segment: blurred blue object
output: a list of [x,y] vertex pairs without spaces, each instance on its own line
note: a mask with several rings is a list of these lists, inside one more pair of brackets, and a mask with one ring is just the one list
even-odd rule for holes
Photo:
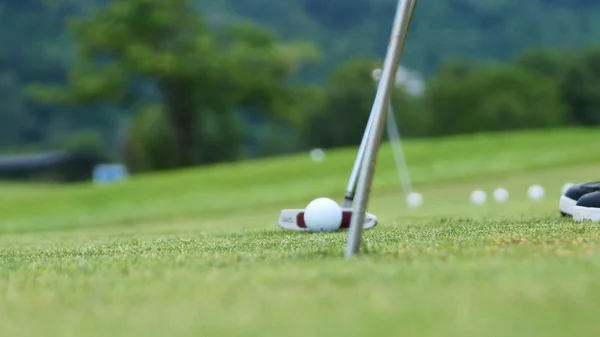
[[129,174],[127,168],[122,164],[100,164],[95,166],[93,172],[93,179],[94,183],[103,184],[112,183],[121,181],[126,180]]

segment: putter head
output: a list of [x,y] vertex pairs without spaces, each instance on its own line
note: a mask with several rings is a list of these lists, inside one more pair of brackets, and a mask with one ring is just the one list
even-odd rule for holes
[[[308,231],[304,219],[304,209],[285,209],[281,211],[278,223],[279,226],[284,229],[298,231]],[[353,212],[351,208],[343,208],[342,223],[339,230],[346,230],[349,228]],[[376,226],[378,222],[377,216],[367,212],[365,217],[365,221],[363,225],[363,229],[370,229]]]

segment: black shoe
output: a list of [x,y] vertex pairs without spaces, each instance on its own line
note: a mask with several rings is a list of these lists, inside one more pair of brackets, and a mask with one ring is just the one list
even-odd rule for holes
[[573,208],[573,219],[576,221],[582,221],[586,220],[590,221],[599,222],[600,220],[600,191],[597,191],[586,194],[579,199],[576,204]]
[[574,185],[567,189],[560,199],[559,208],[561,215],[566,216],[573,216],[573,209],[580,198],[588,193],[600,191],[600,181],[595,182],[590,182],[582,183]]

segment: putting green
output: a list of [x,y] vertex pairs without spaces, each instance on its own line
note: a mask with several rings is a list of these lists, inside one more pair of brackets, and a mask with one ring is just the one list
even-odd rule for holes
[[[72,187],[3,185],[5,192],[0,198],[0,330],[7,336],[264,336],[368,335],[389,336],[409,335],[428,336],[595,336],[600,326],[595,316],[600,298],[600,279],[596,277],[600,262],[600,226],[576,223],[558,216],[558,197],[563,183],[599,178],[600,152],[579,145],[596,144],[600,130],[573,129],[544,132],[503,133],[406,142],[406,151],[416,187],[424,196],[424,205],[415,211],[405,207],[389,147],[382,148],[369,211],[378,215],[382,224],[364,234],[364,255],[355,261],[343,261],[345,233],[321,234],[286,232],[275,227],[279,209],[302,207],[316,196],[342,197],[353,160],[354,148],[328,152],[324,163],[310,163],[308,154],[199,169],[136,177],[125,184],[101,187],[84,184]],[[467,202],[472,189],[482,189],[489,193],[496,187],[505,187],[511,194],[509,202],[474,206]],[[546,198],[536,202],[526,199],[526,189],[534,183],[546,188]]]

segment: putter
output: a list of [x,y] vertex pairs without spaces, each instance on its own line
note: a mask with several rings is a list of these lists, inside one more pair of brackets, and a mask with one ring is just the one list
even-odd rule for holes
[[[346,256],[354,255],[358,250],[363,229],[371,229],[377,225],[378,221],[376,215],[366,212],[366,206],[373,175],[375,157],[373,152],[378,152],[384,120],[381,116],[389,105],[395,73],[390,75],[391,69],[397,69],[401,52],[405,41],[408,28],[417,0],[400,0],[398,6],[392,31],[392,36],[384,64],[383,77],[379,84],[375,101],[366,126],[350,177],[342,206],[343,214],[340,230],[351,230],[349,235]],[[304,209],[285,209],[280,212],[278,224],[281,228],[298,231],[307,231],[306,225],[304,221]],[[359,202],[357,206],[354,201],[358,186],[362,188],[359,192]],[[395,119],[391,120],[395,127]]]
[[[363,162],[366,143],[372,128],[373,113],[371,113],[368,120],[354,164],[353,168],[351,172],[342,206],[343,213],[342,222],[340,226],[340,230],[345,230],[349,229],[351,220],[353,216],[353,211],[352,209],[354,196],[356,191],[358,176]],[[308,230],[304,221],[304,209],[285,209],[280,212],[278,223],[279,227],[290,230],[303,231]],[[376,226],[378,222],[377,218],[374,214],[366,213],[362,227],[365,229],[370,229]]]
[[[289,230],[298,231],[309,231],[304,220],[304,209],[285,209],[280,212],[280,216],[278,222],[279,227]],[[353,213],[351,208],[344,208],[342,215],[342,222],[340,226],[340,230],[347,230],[350,226],[350,224]],[[367,212],[363,226],[364,229],[370,229],[376,226],[378,220],[376,216]]]
[[379,82],[370,117],[372,125],[363,152],[363,156],[357,183],[356,194],[356,199],[353,203],[353,208],[345,254],[346,258],[350,258],[358,254],[362,240],[363,226],[367,216],[367,208],[374,175],[377,156],[382,138],[385,119],[389,104],[397,70],[415,8],[418,0],[399,0],[394,18],[390,39],[384,62],[381,79]]
[[[351,220],[353,216],[352,204],[356,189],[358,176],[363,160],[365,143],[371,131],[372,122],[372,115],[371,115],[366,126],[350,177],[347,187],[346,192],[342,206],[343,215],[340,230],[345,230],[349,229]],[[279,213],[278,226],[284,229],[298,231],[308,231],[304,219],[304,209],[284,209]],[[370,229],[376,226],[378,222],[378,218],[374,214],[366,213],[363,225],[363,229]]]

